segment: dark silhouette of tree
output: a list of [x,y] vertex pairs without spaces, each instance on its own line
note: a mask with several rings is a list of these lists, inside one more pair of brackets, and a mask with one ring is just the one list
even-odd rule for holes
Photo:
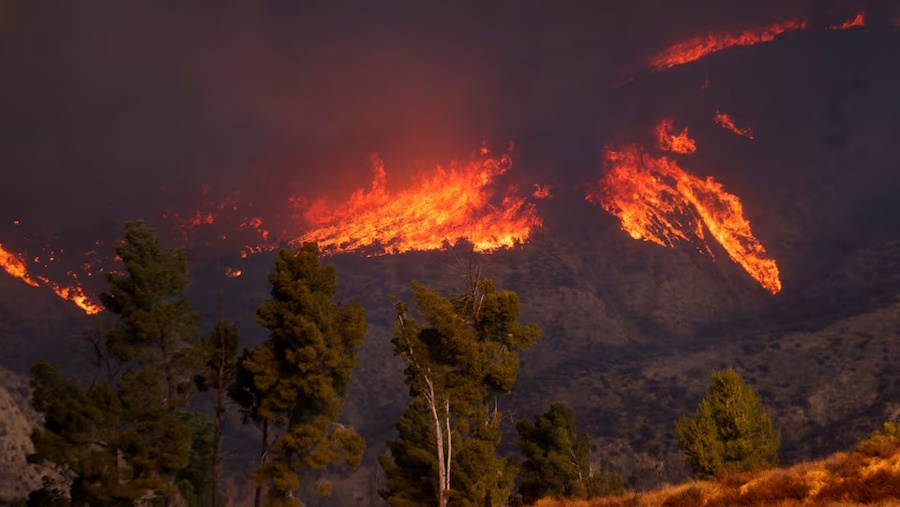
[[295,255],[285,249],[278,253],[274,273],[270,275],[271,296],[257,311],[257,323],[269,330],[269,337],[262,345],[244,353],[241,359],[238,378],[241,382],[252,381],[236,393],[246,404],[248,414],[282,430],[270,445],[267,455],[254,474],[256,484],[268,486],[267,506],[303,505],[294,495],[300,484],[300,471],[342,462],[358,467],[364,448],[364,441],[355,430],[337,423],[356,362],[356,353],[365,336],[365,311],[357,301],[338,305],[334,301],[337,288],[334,265],[322,265],[316,243],[305,243]]
[[234,325],[220,319],[206,343],[207,351],[206,369],[205,374],[197,377],[196,382],[200,391],[205,391],[211,388],[215,389],[212,448],[213,452],[210,458],[211,464],[211,502],[213,507],[217,507],[219,498],[218,488],[221,460],[221,449],[223,437],[223,424],[226,413],[225,400],[225,394],[234,380],[236,373],[236,356],[239,345],[239,336]]
[[115,364],[104,378],[97,378],[88,386],[66,379],[55,366],[40,361],[32,367],[33,405],[47,422],[31,436],[35,445],[33,461],[55,465],[67,480],[73,505],[132,505],[139,500],[170,505],[180,500],[195,506],[206,502],[193,491],[180,490],[191,481],[180,480],[196,463],[197,456],[205,454],[202,415],[189,413],[185,408],[193,385],[192,380],[202,367],[204,346],[197,337],[197,318],[184,294],[190,281],[183,250],[162,250],[152,229],[139,222],[127,222],[125,239],[114,248],[124,267],[124,273],[108,273],[109,292],[101,296],[101,302],[116,320],[110,322],[101,340],[91,341],[99,364]]
[[544,497],[589,498],[618,493],[624,491],[624,481],[617,473],[601,468],[596,470],[591,461],[590,439],[586,433],[578,431],[574,412],[563,403],[553,403],[545,414],[536,415],[534,423],[525,420],[515,424],[520,437],[518,446],[525,459],[522,463],[520,493],[524,502],[530,504]]
[[519,366],[518,354],[539,340],[540,332],[535,324],[523,326],[518,323],[518,298],[514,292],[496,289],[492,281],[473,276],[467,292],[451,301],[419,284],[411,284],[422,324],[410,317],[404,303],[396,303],[397,321],[393,342],[394,352],[406,362],[405,376],[412,400],[395,426],[399,434],[397,439],[388,441],[389,454],[379,459],[386,475],[386,487],[380,493],[390,506],[437,505],[484,506],[505,504],[513,485],[513,464],[510,459],[498,457],[496,451],[502,437],[500,426],[502,415],[496,403],[496,396],[510,391],[516,379]]
[[694,473],[702,477],[710,477],[724,471],[743,471],[774,466],[777,462],[777,452],[780,445],[780,437],[774,433],[771,421],[764,410],[759,395],[745,383],[741,376],[732,369],[711,373],[711,381],[705,396],[697,408],[694,417],[680,419],[676,424],[676,434]]

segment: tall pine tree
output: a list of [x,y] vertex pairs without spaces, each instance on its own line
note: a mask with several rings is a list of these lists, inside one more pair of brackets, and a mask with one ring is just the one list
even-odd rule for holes
[[491,280],[474,278],[468,292],[451,300],[419,284],[412,285],[421,323],[411,317],[404,303],[396,303],[397,321],[393,343],[395,353],[406,361],[405,376],[412,400],[396,425],[399,434],[397,439],[388,441],[390,454],[381,457],[380,462],[386,474],[386,488],[380,493],[392,507],[408,507],[423,505],[479,507],[505,504],[513,485],[513,462],[498,456],[496,451],[502,436],[500,427],[502,416],[495,397],[509,392],[515,382],[519,366],[518,353],[528,348],[540,338],[540,331],[534,323],[523,327],[518,321],[518,298],[514,292],[497,289]]
[[142,222],[128,222],[124,239],[114,250],[124,265],[124,273],[108,273],[109,292],[100,296],[103,306],[118,319],[110,322],[103,340],[93,343],[100,364],[115,363],[116,370],[85,387],[67,379],[52,365],[40,362],[32,368],[32,384],[35,390],[34,407],[45,417],[46,425],[34,433],[35,461],[53,463],[65,470],[68,477],[73,505],[133,505],[138,499],[168,505],[181,501],[203,502],[194,493],[178,489],[190,483],[181,479],[207,450],[199,415],[187,413],[186,407],[194,376],[200,371],[204,349],[197,337],[197,318],[184,294],[190,280],[183,250],[162,250],[153,231]]
[[294,495],[300,484],[301,469],[314,469],[341,462],[357,467],[361,459],[365,443],[355,430],[337,423],[347,392],[351,375],[356,364],[356,353],[365,336],[365,311],[356,300],[347,304],[334,303],[337,287],[334,265],[322,265],[316,243],[305,243],[295,255],[285,249],[278,253],[274,273],[270,275],[271,296],[257,311],[256,322],[269,330],[269,337],[259,348],[249,351],[242,359],[240,367],[252,376],[253,389],[243,391],[256,399],[258,417],[281,430],[268,451],[269,459],[260,465],[255,474],[256,481],[268,487],[267,506],[303,505]]

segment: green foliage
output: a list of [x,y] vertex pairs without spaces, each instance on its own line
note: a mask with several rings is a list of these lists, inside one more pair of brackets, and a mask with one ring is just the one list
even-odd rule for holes
[[[468,293],[450,300],[418,284],[412,284],[421,324],[409,316],[403,303],[396,303],[398,323],[395,327],[394,352],[406,361],[405,376],[412,400],[396,425],[398,438],[387,442],[390,454],[379,458],[386,475],[386,487],[379,493],[393,507],[438,504],[443,500],[453,505],[470,506],[505,503],[512,488],[515,469],[511,460],[496,456],[496,450],[502,436],[500,429],[502,415],[494,404],[496,396],[510,391],[516,379],[519,366],[518,353],[530,347],[541,335],[535,324],[523,326],[518,323],[518,298],[514,292],[496,289],[492,280],[477,280]],[[445,482],[449,474],[449,488]]]
[[233,396],[241,402],[246,417],[267,421],[282,428],[282,432],[272,443],[268,461],[260,465],[254,476],[257,482],[269,484],[268,505],[301,505],[292,495],[300,486],[299,470],[319,468],[342,462],[358,467],[365,443],[355,430],[336,423],[346,397],[351,375],[356,363],[356,353],[365,336],[365,311],[357,301],[339,306],[333,302],[337,289],[334,265],[322,266],[315,243],[306,243],[295,255],[286,250],[278,252],[274,274],[270,274],[271,296],[257,311],[256,322],[269,330],[269,337],[262,345],[243,354],[238,371],[237,386],[232,389]]
[[100,296],[101,302],[108,311],[118,317],[118,322],[112,325],[107,335],[106,345],[112,357],[121,365],[128,365],[131,370],[123,374],[123,381],[153,391],[142,391],[143,398],[132,398],[135,403],[148,403],[155,407],[161,398],[169,410],[185,406],[194,372],[203,364],[203,348],[198,338],[197,318],[184,294],[191,280],[187,267],[184,251],[180,249],[162,250],[153,230],[140,221],[127,223],[125,240],[114,248],[124,265],[126,274],[110,273],[106,275],[111,290]]
[[33,461],[55,466],[68,486],[73,506],[133,505],[137,500],[168,503],[184,500],[176,484],[180,475],[193,467],[203,442],[195,441],[196,425],[184,412],[194,377],[202,365],[204,347],[197,338],[196,317],[189,302],[183,295],[190,280],[182,250],[161,250],[153,231],[141,222],[128,222],[124,241],[114,248],[126,268],[124,274],[107,274],[110,292],[101,296],[102,303],[117,320],[110,323],[103,340],[93,343],[99,364],[116,363],[117,369],[93,380],[87,387],[65,378],[56,366],[40,361],[32,367],[33,407],[45,418],[43,428],[36,429],[32,436],[35,447]]
[[520,437],[518,445],[525,459],[522,465],[520,492],[525,503],[533,503],[543,497],[589,498],[623,492],[625,483],[619,474],[602,469],[594,471],[591,461],[590,441],[587,434],[578,431],[574,412],[563,403],[553,403],[547,413],[536,415],[534,424],[526,420],[515,424]]
[[702,477],[710,477],[724,471],[743,471],[769,467],[777,464],[777,451],[780,445],[780,437],[773,432],[772,423],[762,406],[762,401],[756,392],[746,385],[740,375],[730,368],[723,371],[714,371],[711,376],[711,383],[693,418],[683,418],[676,422],[676,433],[694,473]]
[[205,414],[199,413],[180,414],[181,418],[189,427],[192,435],[189,458],[186,466],[178,470],[176,477],[176,484],[187,506],[192,507],[207,507],[212,504],[212,478],[210,472],[214,449],[214,437],[213,424]]

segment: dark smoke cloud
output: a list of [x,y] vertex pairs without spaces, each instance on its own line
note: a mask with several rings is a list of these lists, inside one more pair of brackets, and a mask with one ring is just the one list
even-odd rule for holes
[[117,235],[123,218],[154,217],[169,207],[186,209],[196,205],[202,184],[210,184],[210,196],[221,198],[236,190],[259,207],[281,207],[288,195],[338,195],[369,183],[368,156],[376,152],[386,160],[390,177],[403,181],[413,169],[469,154],[485,139],[502,148],[510,139],[518,142],[520,171],[567,181],[596,166],[601,145],[622,129],[623,118],[610,114],[616,100],[612,85],[640,70],[648,55],[669,43],[701,31],[749,26],[789,16],[847,11],[840,2],[745,2],[644,0],[639,2],[469,2],[241,2],[235,1],[157,2],[0,0],[0,161],[3,167],[0,234],[15,234],[8,224],[15,218],[31,231],[82,238]]

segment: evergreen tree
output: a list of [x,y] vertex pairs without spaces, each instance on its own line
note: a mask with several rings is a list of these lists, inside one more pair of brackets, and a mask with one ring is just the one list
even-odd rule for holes
[[531,504],[543,497],[589,498],[622,492],[625,485],[621,477],[614,472],[603,469],[595,470],[591,462],[590,440],[587,433],[577,431],[577,425],[574,412],[563,403],[553,403],[547,413],[536,415],[534,423],[525,420],[515,424],[520,437],[518,445],[525,459],[522,465],[520,492],[525,503]]
[[73,505],[132,505],[137,501],[170,504],[191,496],[179,490],[179,475],[191,467],[192,461],[204,445],[194,417],[187,414],[185,409],[194,377],[201,367],[203,346],[197,338],[196,317],[184,293],[190,280],[182,250],[162,250],[153,231],[141,222],[128,222],[124,241],[116,246],[115,252],[124,264],[124,274],[108,273],[109,292],[100,296],[105,308],[118,319],[110,324],[102,340],[92,341],[98,365],[115,363],[116,369],[86,387],[65,378],[55,366],[40,361],[32,369],[33,405],[45,420],[45,425],[33,433],[35,449],[33,460],[56,465],[68,480]]
[[[267,383],[265,390],[256,387],[256,378],[265,379],[277,378],[275,361],[271,359],[271,350],[264,346],[260,346],[250,349],[244,349],[236,364],[235,375],[228,389],[228,395],[240,408],[242,424],[254,423],[261,431],[261,444],[259,456],[260,467],[267,462],[269,443],[269,420],[260,414],[260,406],[263,399],[273,387]],[[255,481],[254,507],[260,507],[262,499],[262,481]],[[265,370],[271,368],[270,372]]]
[[236,356],[239,344],[239,339],[237,331],[234,325],[220,319],[207,341],[207,358],[205,375],[198,376],[196,380],[198,386],[201,391],[207,390],[211,387],[217,391],[215,395],[212,444],[211,467],[211,502],[213,507],[218,506],[218,483],[221,459],[220,455],[223,436],[223,427],[225,412],[225,402],[224,397],[236,374]]
[[128,473],[118,463],[119,437],[117,432],[123,409],[116,393],[108,383],[98,382],[87,389],[80,384],[65,378],[56,365],[41,360],[31,367],[32,406],[44,419],[43,424],[34,429],[31,436],[35,452],[29,456],[29,461],[52,467],[61,479],[61,484],[47,484],[33,496],[40,499],[58,488],[67,493],[73,506],[107,506],[130,505],[144,493],[131,483],[120,481],[121,474]]
[[356,353],[365,336],[365,311],[357,301],[342,305],[334,303],[337,286],[334,266],[321,264],[316,243],[305,243],[295,255],[286,250],[278,252],[274,274],[270,275],[271,297],[257,311],[256,322],[270,331],[269,337],[261,346],[247,353],[241,362],[241,367],[252,376],[253,390],[243,392],[255,399],[257,416],[282,430],[270,445],[268,460],[260,465],[255,474],[256,483],[268,485],[267,506],[302,505],[293,495],[300,485],[299,470],[320,468],[343,461],[350,466],[358,466],[365,443],[355,430],[337,423],[347,392],[351,375],[356,363]]
[[729,367],[723,371],[714,371],[711,376],[711,383],[693,418],[682,418],[676,424],[676,433],[694,473],[702,477],[710,477],[724,471],[743,471],[769,467],[777,464],[777,452],[780,445],[780,437],[774,433],[771,421],[765,412],[759,395],[746,384],[740,375]]
[[502,436],[500,428],[502,417],[496,403],[496,396],[510,391],[516,379],[519,366],[518,353],[530,347],[541,335],[536,325],[521,326],[518,322],[518,298],[514,292],[496,289],[492,281],[474,278],[466,294],[450,300],[418,284],[412,284],[421,324],[410,317],[404,303],[396,303],[398,322],[395,327],[394,352],[406,362],[405,376],[412,400],[397,423],[398,439],[387,441],[390,454],[381,457],[380,462],[386,474],[386,488],[380,492],[391,506],[437,505],[443,507],[450,503],[461,506],[502,505],[507,499],[513,485],[514,466],[510,459],[498,457],[496,451]]

